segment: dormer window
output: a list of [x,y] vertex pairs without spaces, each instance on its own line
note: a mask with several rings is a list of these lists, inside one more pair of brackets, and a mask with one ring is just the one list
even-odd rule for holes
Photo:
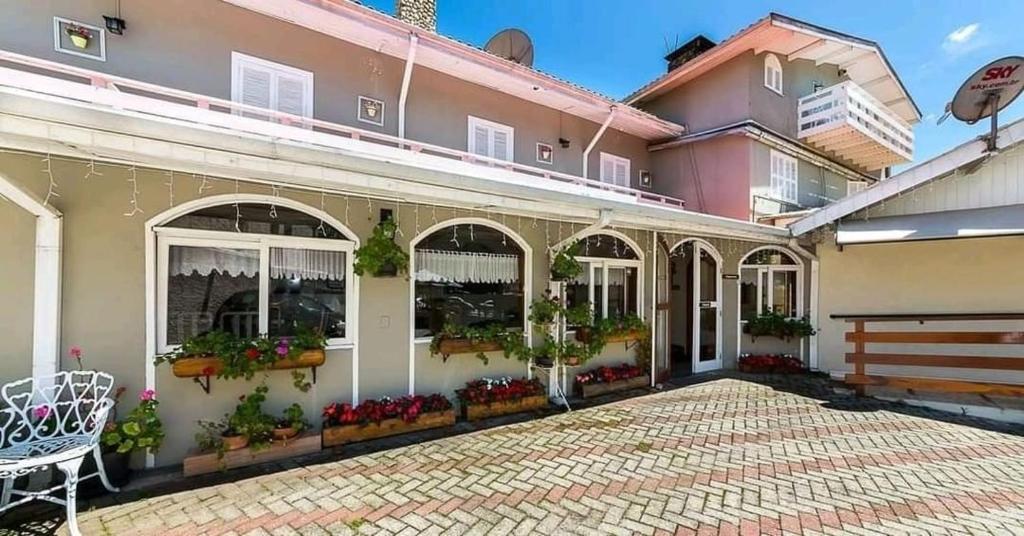
[[766,54],[764,61],[764,86],[780,95],[783,95],[783,75],[781,63],[775,54]]

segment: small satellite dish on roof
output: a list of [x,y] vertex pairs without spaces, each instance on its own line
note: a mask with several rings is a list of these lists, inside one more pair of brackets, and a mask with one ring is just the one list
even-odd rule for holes
[[529,67],[533,65],[534,51],[532,43],[527,34],[521,30],[514,28],[510,28],[501,31],[494,35],[487,43],[484,48],[488,52],[494,55]]
[[992,62],[979,69],[962,84],[951,102],[947,106],[946,111],[959,120],[972,124],[987,117],[991,117],[991,130],[988,141],[990,151],[995,150],[998,125],[998,112],[1013,102],[1024,89],[1024,57],[1010,56]]

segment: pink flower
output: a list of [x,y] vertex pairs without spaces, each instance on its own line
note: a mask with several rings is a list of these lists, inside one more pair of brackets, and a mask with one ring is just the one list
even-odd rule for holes
[[41,420],[45,419],[49,416],[50,412],[49,406],[40,406],[34,409],[33,413],[36,418]]
[[276,348],[276,352],[279,356],[284,357],[288,355],[289,351],[288,346],[286,342],[281,340]]
[[147,389],[140,392],[139,397],[140,401],[150,401],[155,400],[156,394],[154,390],[150,389]]
[[69,351],[69,355],[74,359],[79,360],[82,358],[82,349],[78,346],[72,346]]

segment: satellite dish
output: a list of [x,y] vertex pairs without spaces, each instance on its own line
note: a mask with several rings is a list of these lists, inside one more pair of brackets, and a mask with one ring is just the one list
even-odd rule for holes
[[1024,57],[1010,56],[992,62],[979,69],[961,85],[953,99],[947,106],[947,111],[959,120],[972,124],[987,117],[991,117],[991,132],[989,138],[989,151],[995,150],[998,124],[998,112],[1013,102],[1024,89]]
[[510,28],[501,31],[494,35],[487,43],[484,48],[488,52],[496,56],[530,67],[533,63],[534,54],[532,42],[526,33],[521,30],[514,28]]

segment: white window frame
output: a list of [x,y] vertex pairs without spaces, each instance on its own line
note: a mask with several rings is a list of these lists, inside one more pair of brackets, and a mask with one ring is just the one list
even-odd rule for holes
[[764,86],[774,92],[782,96],[784,95],[783,88],[783,69],[780,61],[775,54],[767,53],[764,59]]
[[281,73],[289,76],[302,78],[305,83],[303,117],[312,118],[314,111],[314,76],[312,72],[238,52],[233,50],[231,57],[232,64],[231,85],[231,96],[233,102],[242,103],[242,82],[241,69],[246,66],[269,71],[272,77],[270,88],[270,110],[279,111],[277,107],[277,86],[276,79]]
[[[611,153],[600,152],[600,181],[606,183],[629,188],[631,185],[631,160]],[[625,164],[625,184],[619,184],[615,182],[614,169],[617,164]],[[605,162],[610,162],[612,165],[613,177],[605,177]]]
[[865,181],[860,181],[848,180],[846,184],[847,188],[846,195],[849,196],[860,192],[868,188],[869,184]]
[[[609,269],[622,268],[636,268],[637,286],[635,299],[636,303],[636,316],[643,319],[644,313],[642,305],[643,287],[643,259],[612,259],[597,257],[577,257],[578,262],[582,264],[589,274],[588,291],[588,301],[591,306],[591,311],[595,313],[598,305],[595,301],[595,272],[600,271],[602,284],[607,287]],[[606,287],[600,308],[602,318],[608,318],[608,293]]]
[[[799,204],[799,161],[794,157],[771,148],[770,152],[769,167],[770,177],[769,190],[772,198],[791,204]],[[785,170],[787,164],[792,164],[793,173],[792,177],[788,176]],[[787,194],[790,184],[792,187],[792,197]],[[778,166],[774,165],[776,161],[780,162]]]
[[215,247],[260,251],[259,308],[259,332],[266,335],[269,324],[269,287],[270,259],[269,250],[273,248],[302,249],[344,252],[346,256],[345,293],[345,337],[327,339],[328,349],[347,348],[354,344],[356,324],[352,321],[358,313],[354,284],[354,242],[349,240],[328,239],[191,229],[168,227],[156,227],[157,265],[157,290],[156,345],[158,354],[176,350],[180,346],[167,344],[168,263],[170,246]]
[[[784,248],[773,246],[764,246],[752,250],[742,257],[739,263],[739,271],[740,277],[737,281],[737,287],[742,283],[744,270],[756,271],[757,275],[756,282],[756,296],[757,314],[762,315],[766,308],[773,308],[774,296],[771,292],[766,293],[768,303],[764,303],[762,296],[762,283],[772,284],[774,272],[796,272],[796,297],[795,316],[790,318],[798,319],[803,317],[803,273],[804,267],[801,259],[792,252]],[[773,250],[778,251],[789,257],[795,264],[790,265],[774,264],[763,265],[759,264],[745,264],[746,259],[758,252],[764,250]],[[737,312],[741,310],[741,303],[742,297],[741,293],[737,291]],[[742,319],[742,315],[738,313],[739,325],[745,325],[747,321]]]
[[[489,131],[488,140],[487,157],[510,162],[514,161],[514,136],[515,130],[513,127],[492,121],[470,115],[467,118],[467,151],[475,156],[482,156],[476,153],[476,144],[475,131],[476,127],[483,127]],[[502,131],[507,135],[508,141],[506,149],[506,155],[493,155],[493,133],[496,131]]]

